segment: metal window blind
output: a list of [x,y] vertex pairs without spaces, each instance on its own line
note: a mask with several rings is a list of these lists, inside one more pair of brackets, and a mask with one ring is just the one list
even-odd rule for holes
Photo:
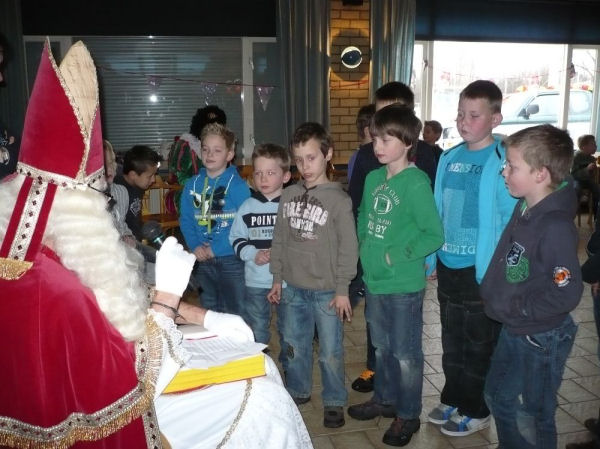
[[[242,79],[241,61],[242,57],[241,38],[211,37],[159,37],[139,36],[133,37],[75,36],[74,41],[81,39],[86,43],[98,68],[104,137],[110,141],[117,152],[122,152],[137,144],[146,144],[158,150],[172,142],[174,137],[189,131],[190,122],[197,109],[207,104],[216,104],[226,112],[228,125],[240,141],[242,134],[242,117],[241,90],[234,86],[214,84]],[[151,101],[151,95],[156,95],[156,102]]]

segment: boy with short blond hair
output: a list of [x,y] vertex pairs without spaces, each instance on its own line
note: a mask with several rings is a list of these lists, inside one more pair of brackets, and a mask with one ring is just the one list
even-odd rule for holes
[[445,377],[440,404],[428,414],[429,422],[441,425],[442,433],[453,436],[465,436],[489,426],[490,414],[483,397],[485,379],[499,331],[499,324],[486,316],[483,311],[483,301],[479,293],[479,287],[499,238],[511,215],[516,201],[509,193],[500,173],[505,153],[501,141],[492,136],[492,129],[501,123],[502,92],[490,81],[479,80],[471,83],[460,94],[457,116],[457,128],[464,142],[443,153],[438,164],[434,196],[444,229],[445,242],[433,257],[427,258],[430,273],[437,265],[438,290],[443,346],[442,365]]
[[[270,302],[279,304],[279,310],[283,315],[281,331],[283,335],[283,350],[287,357],[286,388],[298,405],[310,401],[312,386],[313,339],[315,324],[319,335],[319,361],[322,377],[322,396],[324,408],[324,427],[336,428],[345,425],[343,408],[347,400],[344,371],[343,326],[344,316],[349,322],[352,314],[348,293],[349,283],[356,273],[357,255],[357,243],[351,201],[338,183],[330,182],[327,177],[327,166],[333,155],[332,138],[321,124],[308,122],[296,128],[292,141],[293,159],[304,180],[288,187],[282,193],[272,242],[270,271],[273,275],[273,286],[268,297]],[[288,284],[282,293],[282,281]]]
[[283,186],[290,178],[290,162],[289,151],[278,145],[266,143],[255,147],[252,156],[254,188],[251,192],[251,196],[238,209],[230,231],[229,240],[237,256],[245,263],[245,285],[244,318],[253,331],[257,342],[268,344],[270,339],[271,303],[266,299],[274,280],[269,270],[271,246],[278,208]]
[[511,195],[522,199],[517,203],[510,221],[500,239],[481,285],[481,294],[485,301],[485,313],[491,318],[502,323],[502,329],[492,360],[485,387],[485,399],[495,419],[500,446],[509,449],[555,448],[557,444],[555,418],[557,405],[556,394],[561,383],[565,363],[573,344],[577,328],[569,314],[577,305],[581,297],[583,287],[577,254],[578,234],[574,224],[577,203],[573,186],[566,181],[573,158],[573,143],[567,132],[549,125],[542,125],[522,130],[506,138],[506,164],[502,172]]
[[204,307],[220,312],[243,314],[244,292],[244,264],[235,254],[229,240],[229,233],[236,213],[241,205],[250,195],[248,185],[239,175],[235,166],[228,165],[233,160],[235,136],[228,128],[216,123],[212,123],[204,127],[201,136],[201,157],[203,166],[198,174],[187,181],[184,186],[181,199],[180,227],[189,249],[196,257],[198,263],[194,271],[194,276],[201,289],[201,300]]

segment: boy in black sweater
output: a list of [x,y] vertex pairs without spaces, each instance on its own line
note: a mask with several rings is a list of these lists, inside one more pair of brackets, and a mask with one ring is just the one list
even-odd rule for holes
[[481,285],[481,295],[484,300],[486,315],[503,324],[485,384],[485,400],[495,419],[500,446],[504,449],[556,448],[555,412],[557,407],[556,394],[561,382],[566,360],[572,347],[577,328],[569,313],[579,302],[583,288],[577,253],[578,234],[573,222],[577,203],[573,186],[566,181],[573,158],[573,143],[567,132],[549,125],[542,125],[521,130],[506,139],[506,163],[502,172],[511,195],[522,199],[515,206],[513,214],[500,239]]

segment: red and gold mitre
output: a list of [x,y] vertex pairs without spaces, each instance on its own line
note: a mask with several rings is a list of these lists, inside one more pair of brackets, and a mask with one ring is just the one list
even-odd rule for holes
[[86,188],[95,184],[96,188],[104,186],[104,170],[98,87],[95,67],[90,54],[82,42],[74,43],[58,67],[51,52],[49,41],[46,40],[34,86],[27,109],[17,168],[17,172],[26,176],[0,247],[0,279],[17,279],[28,270],[40,248],[48,217],[57,188]]

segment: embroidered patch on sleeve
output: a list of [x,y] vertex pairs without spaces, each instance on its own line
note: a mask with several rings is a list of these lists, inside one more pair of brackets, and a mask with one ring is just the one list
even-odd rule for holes
[[555,284],[559,287],[564,287],[569,284],[571,279],[571,275],[570,270],[565,267],[558,266],[554,268],[553,275],[553,279]]

